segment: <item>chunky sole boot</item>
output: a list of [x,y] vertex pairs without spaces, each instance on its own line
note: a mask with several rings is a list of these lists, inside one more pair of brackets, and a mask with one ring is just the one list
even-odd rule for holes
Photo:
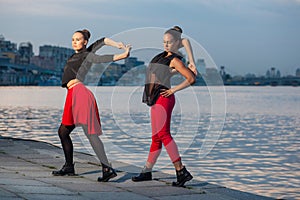
[[52,174],[54,176],[63,176],[67,175],[70,176],[74,176],[75,174],[74,164],[67,164],[63,165],[62,169],[61,169],[57,171],[53,171]]
[[117,176],[117,174],[115,170],[113,168],[109,167],[110,168],[103,168],[103,175],[102,177],[98,177],[97,181],[100,182],[107,182],[110,181],[108,180]]
[[174,182],[173,181],[172,186],[179,187],[183,187],[186,182],[192,180],[193,178],[193,176],[187,171],[185,167],[182,167],[184,168],[178,171],[176,169],[177,181],[178,182]]
[[149,181],[152,180],[152,172],[147,172],[143,173],[143,172],[141,173],[137,176],[132,177],[132,181],[137,182],[145,181]]

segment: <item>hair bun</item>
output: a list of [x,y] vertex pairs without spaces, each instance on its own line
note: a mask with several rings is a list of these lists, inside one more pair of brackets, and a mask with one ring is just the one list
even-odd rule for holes
[[181,28],[178,26],[174,26],[172,29],[178,32],[183,33],[182,28]]
[[83,29],[82,32],[84,35],[85,39],[89,40],[88,39],[90,38],[91,34],[87,29]]

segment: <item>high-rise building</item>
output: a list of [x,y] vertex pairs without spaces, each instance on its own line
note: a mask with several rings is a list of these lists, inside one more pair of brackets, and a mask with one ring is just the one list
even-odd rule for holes
[[220,74],[223,79],[224,80],[225,80],[226,74],[225,70],[225,66],[221,66],[220,69]]
[[18,50],[19,55],[18,59],[18,63],[21,64],[30,64],[30,60],[33,55],[34,55],[33,52],[33,47],[31,43],[29,42],[23,42],[21,43],[20,44]]
[[204,59],[198,59],[195,64],[196,64],[196,66],[200,73],[202,74],[206,73],[206,64]]

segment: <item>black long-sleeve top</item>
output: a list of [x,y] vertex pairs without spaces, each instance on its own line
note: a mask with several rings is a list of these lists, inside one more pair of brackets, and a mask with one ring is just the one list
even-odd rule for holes
[[91,67],[93,63],[99,63],[112,62],[113,60],[113,55],[98,55],[94,53],[100,48],[105,45],[104,41],[104,37],[91,44],[88,48],[85,48],[76,53],[75,53],[68,59],[66,64],[64,68],[64,71],[62,79],[62,87],[67,87],[68,82],[73,79],[77,79],[83,82],[87,73]]

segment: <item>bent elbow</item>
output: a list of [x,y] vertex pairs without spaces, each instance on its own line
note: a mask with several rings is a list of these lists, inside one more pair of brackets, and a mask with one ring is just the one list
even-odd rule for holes
[[196,80],[195,76],[193,76],[189,78],[188,81],[190,84],[191,85],[193,85],[196,81]]

